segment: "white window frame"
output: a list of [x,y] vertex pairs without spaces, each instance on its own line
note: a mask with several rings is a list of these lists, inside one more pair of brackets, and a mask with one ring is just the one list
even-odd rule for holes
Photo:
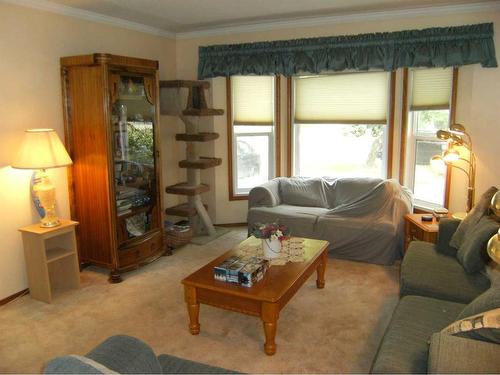
[[[381,125],[385,126],[385,136],[383,142],[383,153],[382,166],[383,176],[380,178],[390,178],[392,175],[392,157],[393,153],[392,146],[394,126],[394,112],[395,90],[395,72],[391,72],[387,89],[389,91],[387,103],[387,119],[385,124],[355,123],[320,123],[325,126],[362,125]],[[290,146],[288,152],[292,154],[289,160],[292,166],[289,166],[289,175],[297,177],[329,177],[327,176],[308,176],[297,174],[297,167],[300,156],[299,148],[297,146],[297,140],[299,139],[300,127],[303,123],[296,123],[292,108],[295,107],[295,101],[296,97],[294,79],[301,76],[291,78],[291,91],[287,94],[291,96],[290,102],[293,107],[288,110],[292,115],[289,126],[290,138]],[[364,72],[358,72],[360,75]]]
[[[234,124],[233,111],[233,90],[230,77],[226,79],[228,118],[228,145],[230,145],[228,152],[228,157],[230,160],[229,166],[230,170],[229,177],[229,200],[243,200],[248,199],[248,195],[251,188],[238,188],[237,151],[237,138],[240,136],[263,136],[267,135],[268,139],[269,149],[268,162],[269,160],[268,171],[268,180],[269,180],[279,175],[280,162],[278,149],[280,125],[279,121],[280,91],[280,76],[273,76],[273,92],[272,96],[273,104],[273,124],[262,125],[238,123]],[[251,132],[235,133],[235,127],[243,127],[246,126],[257,126],[270,127],[273,129],[269,132]]]
[[[403,129],[402,136],[406,138],[404,143],[406,147],[402,147],[401,159],[404,165],[403,171],[400,170],[400,182],[411,188],[414,192],[415,182],[416,156],[416,147],[418,141],[430,141],[438,143],[446,144],[446,141],[441,141],[435,136],[421,136],[417,135],[418,124],[416,119],[419,110],[411,110],[410,105],[412,92],[410,76],[410,69],[406,68],[404,73],[405,77],[404,82],[405,87],[403,88],[407,93],[406,103],[403,106],[403,115],[406,119],[405,123],[407,128]],[[414,200],[414,205],[417,210],[427,211],[431,211],[437,208],[448,208],[449,204],[449,196],[451,173],[449,166],[446,170],[443,203],[442,205],[417,199]],[[458,68],[454,68],[453,71],[449,109],[449,125],[455,121],[456,103],[458,72]]]
[[[408,114],[409,122],[407,157],[408,174],[407,175],[407,186],[411,187],[412,192],[415,188],[416,162],[416,158],[417,142],[422,141],[445,145],[447,141],[441,141],[435,136],[430,135],[426,136],[417,134],[418,126],[418,111],[412,111],[410,110]],[[414,206],[421,209],[431,210],[444,207],[444,205],[446,198],[446,185],[443,198],[443,205],[417,199],[414,199]],[[448,178],[448,169],[445,173],[445,185]],[[451,117],[451,109],[450,113],[449,117]]]

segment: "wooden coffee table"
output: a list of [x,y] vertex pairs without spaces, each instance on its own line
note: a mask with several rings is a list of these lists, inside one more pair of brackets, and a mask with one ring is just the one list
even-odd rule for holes
[[237,253],[239,246],[258,244],[262,241],[250,236],[238,246],[210,262],[184,279],[185,298],[190,319],[189,328],[191,334],[196,335],[200,333],[199,315],[200,303],[259,317],[263,320],[265,339],[264,349],[266,354],[273,355],[276,351],[275,335],[280,311],[305,282],[313,272],[317,272],[316,288],[324,288],[325,282],[325,272],[328,255],[328,241],[305,239],[305,261],[298,263],[288,263],[283,266],[271,266],[262,280],[250,288],[215,280],[213,274],[213,268],[227,258]]

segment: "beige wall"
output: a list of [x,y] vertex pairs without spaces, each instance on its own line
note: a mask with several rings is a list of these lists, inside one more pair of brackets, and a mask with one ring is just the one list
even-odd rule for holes
[[[59,56],[104,52],[159,60],[161,79],[195,79],[198,59],[198,46],[214,44],[348,34],[475,23],[493,21],[497,31],[500,26],[500,13],[466,14],[443,17],[407,18],[394,20],[335,24],[328,26],[225,35],[214,37],[174,40],[17,6],[0,3],[0,69],[1,73],[0,106],[2,135],[0,139],[0,215],[4,218],[0,227],[0,236],[3,241],[0,251],[0,300],[27,287],[21,238],[16,228],[38,221],[38,217],[30,201],[29,192],[30,172],[11,169],[9,165],[24,130],[33,127],[53,127],[63,137],[63,127],[59,70]],[[478,171],[477,184],[479,193],[492,184],[500,185],[497,148],[500,143],[498,99],[500,95],[500,70],[471,66],[460,69],[459,91],[457,121],[464,123],[472,134],[478,159]],[[209,120],[202,120],[202,130],[220,132],[221,138],[206,147],[204,154],[223,157],[223,165],[202,173],[202,180],[213,187],[212,191],[204,195],[204,199],[209,205],[209,212],[216,223],[244,222],[246,218],[246,201],[229,202],[228,197],[226,121],[225,115]],[[185,154],[184,145],[174,141],[173,134],[181,130],[180,122],[171,117],[163,116],[161,122],[163,165],[163,186],[181,181],[184,173],[178,169],[177,163]],[[49,171],[57,187],[58,210],[61,217],[69,216],[66,170],[62,168]],[[454,178],[451,210],[463,210],[465,201],[464,179]],[[225,79],[212,79],[213,87],[210,99],[216,108],[225,108]],[[286,122],[286,108],[282,102],[283,130]],[[176,197],[169,196],[165,205],[176,203]],[[396,119],[399,127],[400,111],[397,106]],[[399,147],[395,144],[396,167]],[[496,43],[500,47],[500,38],[497,32]],[[284,147],[286,133],[281,141]]]
[[[31,203],[29,192],[29,181],[31,172],[13,169],[9,167],[24,130],[35,127],[54,127],[64,140],[59,69],[59,58],[63,56],[103,52],[160,60],[160,77],[164,79],[175,77],[175,41],[142,33],[85,21],[22,7],[0,3],[0,70],[1,74],[0,95],[1,130],[0,147],[0,217],[3,217],[0,227],[0,237],[2,241],[0,248],[0,300],[27,287],[21,238],[16,228],[36,222],[38,217]],[[61,217],[69,217],[68,193],[65,168],[48,171],[57,188],[58,211]],[[163,155],[166,160],[176,160],[178,152],[172,134],[174,130],[165,126],[162,130],[162,143]],[[164,162],[164,179],[177,180],[177,168],[167,168]]]
[[[495,40],[497,47],[497,58],[500,62],[500,37],[500,12],[464,14],[430,17],[406,18],[378,21],[334,24],[330,26],[308,27],[270,31],[235,34],[180,40],[176,43],[177,77],[181,79],[196,79],[199,47],[205,45],[301,38],[321,36],[393,31],[441,26],[449,26],[488,22],[494,22],[496,31]],[[477,176],[477,190],[479,194],[492,185],[500,186],[499,165],[500,126],[498,120],[500,114],[497,103],[500,96],[500,69],[485,69],[476,65],[460,68],[457,122],[465,124],[472,136],[478,161]],[[245,222],[246,216],[246,201],[228,201],[226,129],[226,120],[223,116],[214,119],[213,123],[214,129],[222,135],[215,145],[216,155],[224,158],[223,164],[212,172],[216,187],[215,196],[206,197],[209,206],[215,206],[215,223]],[[465,210],[465,181],[460,171],[454,171],[452,183],[451,211],[461,211]],[[225,86],[222,78],[213,79],[212,99],[217,108],[225,108]],[[396,168],[399,164],[399,144],[401,111],[398,99],[395,114],[396,121],[394,155],[394,176],[398,177]],[[401,74],[398,72],[397,97],[401,97]],[[286,122],[286,111],[282,109],[283,127]]]

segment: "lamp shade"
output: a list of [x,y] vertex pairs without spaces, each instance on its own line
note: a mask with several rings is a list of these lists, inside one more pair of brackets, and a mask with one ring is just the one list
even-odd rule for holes
[[489,255],[496,263],[500,264],[500,228],[498,232],[498,233],[492,236],[488,242],[487,249]]
[[54,129],[27,129],[17,154],[12,163],[12,168],[25,169],[43,169],[61,167],[71,165],[72,161]]
[[450,130],[460,135],[462,135],[466,134],[465,128],[463,125],[455,123],[450,125]]
[[456,161],[460,159],[460,155],[459,152],[453,149],[449,149],[445,151],[442,158],[446,163],[451,163]]
[[447,140],[451,137],[451,133],[449,131],[443,130],[438,130],[436,133],[437,138],[441,140]]
[[500,217],[500,191],[497,191],[492,198],[490,207],[493,212],[496,216]]

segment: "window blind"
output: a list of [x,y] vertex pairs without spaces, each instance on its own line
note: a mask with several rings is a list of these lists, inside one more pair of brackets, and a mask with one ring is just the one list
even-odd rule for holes
[[327,76],[299,77],[295,78],[295,123],[322,123],[385,124],[387,120],[388,97],[390,73],[386,72],[364,72],[362,73],[336,74]]
[[274,76],[231,76],[233,112],[233,123],[236,125],[272,125],[274,122]]
[[430,69],[417,69],[411,70],[412,90],[412,94],[410,109],[415,110],[448,109],[450,105],[450,100],[452,88],[453,70],[452,68],[432,68]]

